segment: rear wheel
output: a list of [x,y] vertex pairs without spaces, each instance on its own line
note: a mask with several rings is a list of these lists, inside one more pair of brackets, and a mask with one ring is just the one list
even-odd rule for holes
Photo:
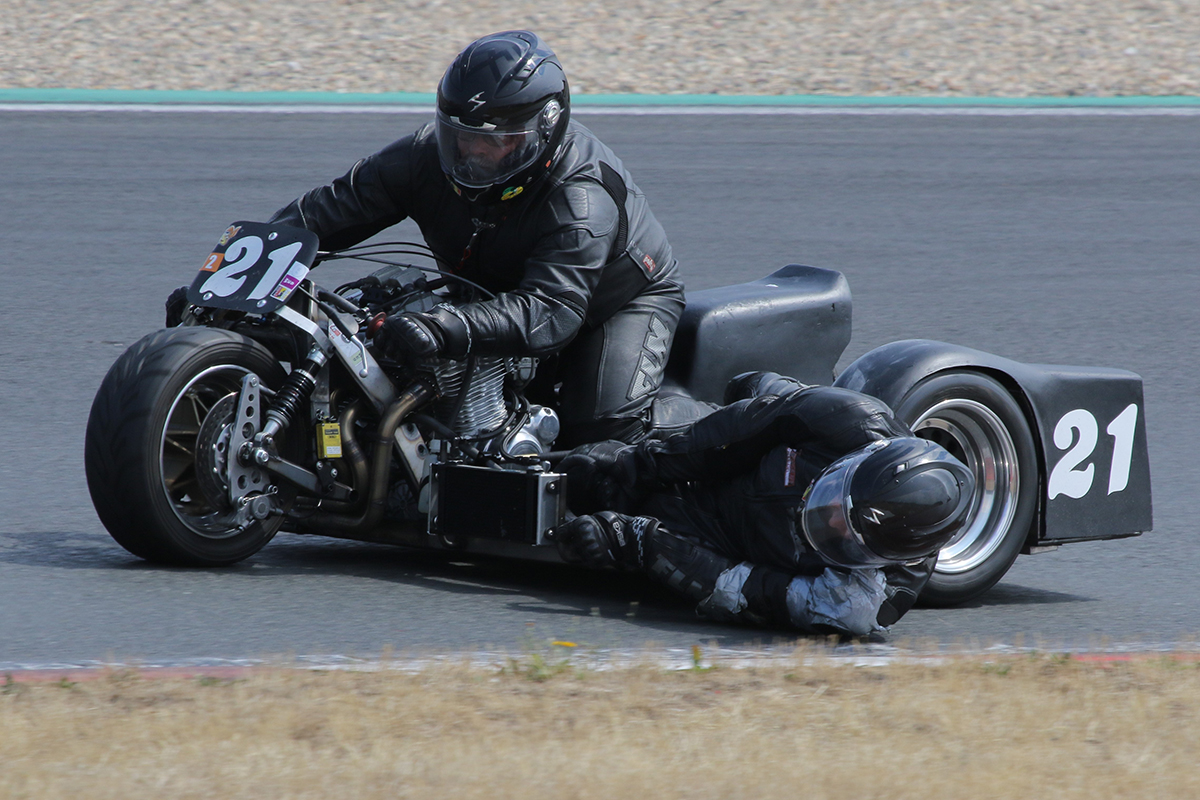
[[94,400],[86,432],[85,463],[89,489],[98,515],[114,539],[133,554],[158,563],[192,566],[229,565],[253,555],[273,537],[295,492],[272,485],[269,474],[260,470],[239,470],[237,480],[247,482],[249,504],[233,504],[227,481],[231,433],[244,377],[256,374],[261,385],[278,388],[286,372],[265,348],[242,335],[219,329],[189,327],[169,329],[147,336],[122,355],[107,374]]
[[941,607],[957,605],[981,595],[1002,578],[1017,557],[1034,521],[1037,503],[1038,470],[1034,440],[1023,410],[1002,384],[987,375],[971,371],[951,371],[934,375],[918,383],[897,405],[896,413],[919,436],[942,445],[971,469],[977,481],[968,520],[962,531],[940,551],[934,573],[920,594],[921,604]]

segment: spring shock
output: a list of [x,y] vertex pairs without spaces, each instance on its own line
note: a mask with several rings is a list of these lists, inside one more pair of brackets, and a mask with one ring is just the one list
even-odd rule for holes
[[328,360],[325,354],[315,347],[308,355],[305,362],[291,371],[280,389],[275,393],[270,406],[265,413],[267,420],[262,432],[262,439],[268,440],[286,427],[298,411],[304,400],[311,394],[316,384],[316,375]]

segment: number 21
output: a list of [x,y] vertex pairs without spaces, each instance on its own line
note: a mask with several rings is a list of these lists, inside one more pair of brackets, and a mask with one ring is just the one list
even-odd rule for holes
[[[1049,500],[1061,494],[1073,498],[1081,498],[1090,491],[1094,480],[1095,464],[1089,464],[1084,468],[1079,468],[1080,464],[1090,457],[1098,441],[1098,424],[1094,416],[1086,409],[1075,409],[1064,415],[1056,425],[1053,435],[1054,444],[1061,450],[1068,450],[1051,472],[1047,487]],[[1106,431],[1114,440],[1107,494],[1123,491],[1127,486],[1132,462],[1133,444],[1138,408],[1136,404],[1130,404],[1107,426]]]

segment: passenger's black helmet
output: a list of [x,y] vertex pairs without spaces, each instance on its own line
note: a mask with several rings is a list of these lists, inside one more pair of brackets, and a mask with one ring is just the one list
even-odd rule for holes
[[833,463],[814,482],[802,507],[801,520],[805,539],[822,557],[834,564],[848,568],[875,567],[914,562],[936,553],[955,536],[969,517],[975,481],[970,470],[941,446],[913,436],[877,441]]
[[456,57],[441,80],[437,94],[437,144],[442,167],[457,192],[472,202],[484,204],[510,200],[522,194],[548,171],[558,154],[569,119],[569,89],[566,76],[554,53],[537,35],[527,31],[510,31],[489,35],[472,43]]

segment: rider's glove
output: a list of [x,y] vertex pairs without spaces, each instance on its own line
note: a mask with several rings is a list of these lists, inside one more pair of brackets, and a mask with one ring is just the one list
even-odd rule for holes
[[375,336],[375,343],[382,351],[384,355],[395,360],[421,360],[440,357],[452,359],[460,359],[466,356],[471,346],[470,330],[461,314],[450,306],[440,305],[428,313],[407,312],[387,318]]
[[604,510],[631,511],[638,498],[633,458],[635,447],[614,440],[580,446],[558,464],[558,469],[567,476],[568,505],[575,514],[588,514]]
[[576,517],[555,530],[553,538],[560,557],[566,562],[595,567],[619,565],[629,567],[641,567],[644,560],[645,537],[654,533],[660,525],[658,521],[649,517],[634,517],[603,510],[599,514]]
[[165,304],[166,317],[165,326],[169,328],[176,327],[181,324],[183,317],[188,305],[187,298],[189,286],[182,286],[172,291],[168,297]]

